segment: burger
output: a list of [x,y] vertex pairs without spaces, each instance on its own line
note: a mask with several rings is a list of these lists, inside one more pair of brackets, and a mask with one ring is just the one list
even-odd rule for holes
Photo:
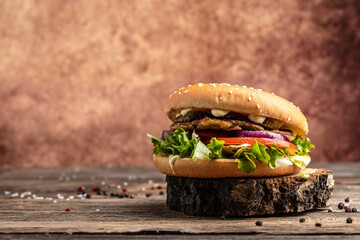
[[153,161],[157,169],[166,175],[193,178],[244,178],[284,176],[298,173],[308,165],[311,160],[309,154],[310,150],[314,147],[306,136],[309,130],[306,118],[300,110],[291,102],[274,94],[250,87],[226,84],[200,84],[182,88],[171,94],[165,106],[165,112],[172,122],[168,130],[164,130],[161,137],[149,136],[153,144]]

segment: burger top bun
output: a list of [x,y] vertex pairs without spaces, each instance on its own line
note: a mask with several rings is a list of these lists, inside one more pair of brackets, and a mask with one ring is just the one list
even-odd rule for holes
[[281,176],[295,174],[301,171],[301,169],[295,165],[291,165],[281,166],[274,169],[269,168],[268,164],[257,160],[253,160],[256,165],[256,168],[254,172],[250,173],[241,172],[238,168],[238,163],[235,162],[234,159],[217,159],[213,160],[203,159],[199,159],[194,162],[189,158],[182,158],[176,159],[172,168],[169,162],[169,158],[157,155],[153,155],[153,160],[156,167],[161,173],[169,175],[182,177],[203,178],[213,178],[252,177],[268,177]]
[[186,87],[180,89],[171,94],[165,106],[165,111],[169,118],[173,121],[181,110],[190,108],[197,109],[218,109],[236,112],[241,114],[248,115],[252,114],[277,119],[285,122],[281,129],[288,129],[301,136],[305,136],[308,132],[308,124],[306,118],[300,110],[299,108],[289,101],[274,94],[263,91],[260,89],[248,88],[244,86],[240,86],[227,84],[205,84],[199,83],[199,84]]

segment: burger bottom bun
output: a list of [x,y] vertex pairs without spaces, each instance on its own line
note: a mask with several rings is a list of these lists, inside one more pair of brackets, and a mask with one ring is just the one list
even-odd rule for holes
[[168,157],[153,155],[153,160],[156,167],[161,173],[169,175],[182,177],[201,178],[236,178],[271,177],[289,175],[295,174],[301,171],[301,168],[294,165],[286,166],[281,166],[277,168],[273,169],[269,168],[268,164],[260,161],[255,160],[256,168],[254,172],[250,173],[241,172],[238,168],[238,164],[232,159],[219,159],[213,160],[203,159],[199,159],[194,162],[189,158],[182,158],[176,159],[173,165],[173,171],[171,168]]

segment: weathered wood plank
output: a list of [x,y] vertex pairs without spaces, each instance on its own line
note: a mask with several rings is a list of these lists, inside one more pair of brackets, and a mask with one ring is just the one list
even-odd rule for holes
[[[339,202],[344,202],[344,198],[350,197],[352,201],[351,206],[360,210],[360,185],[337,185],[335,176],[335,188],[332,198],[332,205],[334,212],[328,213],[326,209],[304,213],[245,218],[229,218],[222,220],[218,217],[209,217],[205,218],[188,216],[181,213],[167,209],[165,203],[166,199],[165,195],[160,196],[159,192],[165,189],[154,190],[150,187],[158,183],[161,187],[165,186],[164,177],[152,168],[58,168],[46,169],[41,168],[37,169],[18,169],[4,171],[0,175],[0,233],[18,234],[23,233],[54,233],[85,234],[89,233],[102,234],[151,234],[208,234],[228,234],[233,237],[237,234],[261,234],[252,236],[263,236],[263,234],[296,234],[300,236],[304,234],[360,234],[360,213],[346,213],[336,207]],[[78,186],[85,186],[87,191],[94,186],[98,186],[109,193],[122,191],[116,187],[119,183],[123,188],[126,181],[128,191],[135,195],[135,199],[112,197],[106,200],[106,196],[93,194],[91,198],[82,200],[76,197],[76,190]],[[52,200],[23,199],[4,194],[4,190],[20,194],[25,191],[30,191],[38,196],[52,197]],[[65,199],[57,199],[53,202],[58,192],[64,195]],[[354,220],[352,224],[345,223],[348,216]],[[254,224],[259,220],[263,221],[263,226],[259,227]],[[148,192],[152,192],[154,196],[148,197],[144,196]],[[305,223],[300,223],[299,218],[305,218]],[[321,223],[322,227],[314,227],[317,222]],[[74,195],[75,199],[65,200],[70,196]],[[65,208],[70,208],[71,212],[65,212]]]

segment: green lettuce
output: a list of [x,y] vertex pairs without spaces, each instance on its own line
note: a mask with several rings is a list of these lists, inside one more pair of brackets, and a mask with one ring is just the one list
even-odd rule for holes
[[259,143],[255,140],[253,146],[250,151],[242,151],[240,155],[240,158],[235,160],[238,164],[238,168],[243,172],[251,173],[255,170],[256,166],[253,160],[258,160],[267,163],[271,169],[276,168],[275,160],[282,157],[286,154],[282,151],[283,150],[278,149],[274,146],[268,147],[260,143]]
[[172,135],[165,134],[165,138],[163,139],[155,137],[147,133],[153,144],[153,153],[158,155],[165,156],[170,156],[173,160],[175,155],[181,158],[191,158],[194,162],[198,159],[214,159],[223,157],[222,150],[222,146],[225,142],[216,140],[216,138],[212,138],[210,143],[206,146],[203,142],[201,142],[199,137],[194,131],[191,136],[190,133],[181,128],[176,129]]
[[312,145],[309,138],[303,138],[299,136],[297,136],[291,143],[295,145],[297,148],[297,150],[296,154],[303,155],[308,155],[308,154],[310,151],[310,149],[315,147],[316,146]]
[[207,146],[211,151],[209,155],[211,159],[219,159],[223,158],[222,150],[222,146],[226,143],[224,141],[220,140],[220,141],[215,138],[212,138],[210,143]]

